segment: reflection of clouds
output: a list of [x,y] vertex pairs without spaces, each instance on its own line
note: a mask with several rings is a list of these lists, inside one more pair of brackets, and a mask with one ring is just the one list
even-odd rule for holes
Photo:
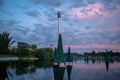
[[[116,78],[116,80],[120,78],[119,75],[120,66],[119,63],[115,63],[114,65],[110,64],[110,70],[108,73],[105,68],[105,64],[104,63],[98,64],[85,64],[77,63],[79,64],[74,64],[73,70],[71,76],[72,74],[71,79],[72,80],[72,79],[76,80],[80,79],[81,80],[105,80],[103,79],[108,80],[115,80]],[[74,75],[75,74],[77,75]]]
[[[80,68],[87,69],[91,69],[96,70],[103,69],[104,71],[105,67],[105,63],[104,62],[99,64],[96,63],[94,64],[93,65],[91,61],[89,61],[89,64],[84,64],[84,62],[79,61],[81,62],[77,61],[79,62],[73,64],[75,69],[82,69]],[[111,63],[109,65],[111,69],[120,69],[120,65],[117,63],[116,62],[113,66]]]
[[[83,61],[79,61],[74,63],[73,64],[71,75],[71,80],[119,80],[120,76],[119,77],[120,64],[116,62],[113,63],[115,64],[111,64],[110,62],[109,68],[109,72],[106,71],[105,64],[104,62],[99,63],[101,64],[96,63],[94,64],[90,63],[88,64],[84,64],[84,62]],[[10,79],[8,80],[54,80],[54,77],[53,68],[49,68],[43,69],[44,68],[40,68],[36,69],[35,73],[29,73],[16,76],[18,75],[14,75],[14,77],[10,77]],[[64,80],[68,80],[67,70],[66,71],[65,69]],[[9,69],[9,70],[11,73],[15,73],[15,72],[14,68],[13,70]]]
[[53,74],[53,70],[51,69],[37,69],[35,73],[29,73],[17,76],[13,77],[12,77],[8,80],[53,80],[54,78],[52,74]]

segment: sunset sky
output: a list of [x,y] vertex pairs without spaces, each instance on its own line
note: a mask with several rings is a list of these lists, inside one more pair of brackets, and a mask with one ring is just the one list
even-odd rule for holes
[[69,46],[70,46],[72,51],[75,52],[83,52],[95,50],[98,51],[105,51],[106,49],[116,51],[120,51],[120,0],[0,0],[0,33],[4,31],[8,31],[16,42],[14,45],[16,45],[18,41],[19,42],[26,42],[30,44],[35,44],[39,47],[46,47],[51,45],[51,44],[55,46],[57,45],[57,17],[57,4],[60,3],[61,5],[61,15],[62,13],[61,22],[61,30],[64,48],[64,51],[66,51],[68,47]]

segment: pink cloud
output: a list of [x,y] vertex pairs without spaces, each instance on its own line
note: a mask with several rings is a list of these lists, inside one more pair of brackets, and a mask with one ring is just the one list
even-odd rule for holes
[[111,26],[107,27],[107,30],[110,31],[114,32],[115,31],[120,31],[120,26]]
[[104,11],[100,10],[105,8],[104,7],[103,5],[99,3],[94,3],[96,4],[89,4],[89,5],[77,8],[72,8],[71,11],[69,19],[70,17],[70,19],[74,18],[78,18],[82,19],[80,18],[91,19],[96,19],[100,18],[100,16],[97,15],[101,15],[101,17],[109,18],[111,18],[119,14],[120,12],[120,6],[117,6],[117,9],[112,11]]
[[103,12],[103,16],[107,18],[112,18],[116,16],[119,16],[120,12],[120,5],[116,7],[118,8],[115,10],[114,10],[107,12],[108,11]]
[[111,50],[115,49],[120,50],[120,45],[118,44],[119,45],[109,44],[106,45],[102,44],[92,44],[88,45],[65,45],[64,47],[66,50],[69,46],[70,47],[73,49],[89,49],[93,48],[94,50],[94,48],[103,49],[107,49]]
[[[72,13],[71,14],[70,18],[78,17],[77,18],[88,18],[88,19],[92,19],[93,17],[96,17],[96,12],[97,14],[102,14],[102,12],[100,11],[100,8],[102,8],[102,5],[100,3],[96,3],[96,4],[90,4],[90,5],[84,7],[79,7],[79,8],[73,8],[71,10]],[[84,12],[81,11],[84,11]],[[84,12],[86,12],[84,13]],[[86,13],[86,14],[85,14]]]
[[65,47],[71,46],[71,48],[118,48],[119,50],[120,45],[112,45],[108,44],[108,45],[97,44],[94,44],[90,45],[68,45]]

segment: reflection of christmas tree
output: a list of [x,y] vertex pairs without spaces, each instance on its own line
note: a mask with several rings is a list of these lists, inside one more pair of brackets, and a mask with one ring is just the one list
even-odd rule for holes
[[54,76],[54,80],[63,80],[65,69],[65,67],[53,66]]
[[106,60],[105,62],[107,73],[109,70],[109,61]]
[[67,65],[67,68],[68,80],[70,80],[71,76],[70,78],[71,75],[72,67],[70,64],[68,67]]

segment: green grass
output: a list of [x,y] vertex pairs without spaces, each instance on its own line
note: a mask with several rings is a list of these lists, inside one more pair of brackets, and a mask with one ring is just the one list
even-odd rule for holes
[[27,55],[23,55],[15,56],[11,55],[7,54],[9,55],[1,54],[0,53],[0,58],[8,57],[12,57],[25,58],[31,58],[31,56]]
[[12,57],[12,55],[10,55],[0,54],[0,58],[8,57]]
[[31,58],[31,56],[27,55],[20,55],[18,56],[21,60],[21,58]]

